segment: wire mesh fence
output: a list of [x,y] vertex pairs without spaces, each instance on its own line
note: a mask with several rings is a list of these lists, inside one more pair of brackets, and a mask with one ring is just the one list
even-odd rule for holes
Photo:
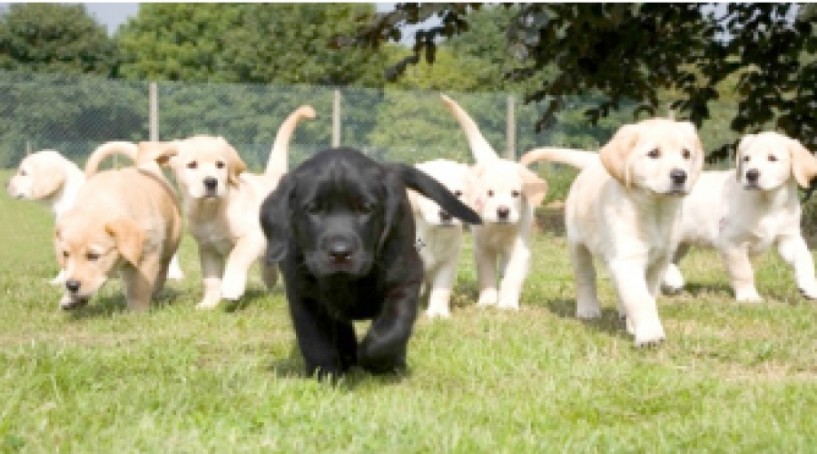
[[[0,109],[3,113],[0,129],[0,167],[14,167],[27,152],[54,148],[81,165],[95,146],[110,140],[148,141],[152,133],[162,140],[178,139],[197,134],[221,135],[235,147],[251,169],[263,168],[279,125],[294,109],[303,104],[311,104],[317,112],[317,119],[303,122],[297,129],[290,145],[290,165],[295,165],[316,151],[334,145],[353,146],[377,159],[413,163],[436,158],[446,158],[466,162],[471,160],[464,134],[440,101],[439,92],[364,89],[300,85],[296,86],[162,82],[155,84],[156,118],[151,118],[150,83],[107,79],[87,76],[0,72]],[[535,146],[548,145],[596,149],[608,139],[620,124],[632,121],[632,109],[624,108],[592,126],[581,114],[594,100],[587,97],[572,98],[553,126],[540,133],[535,132],[535,123],[544,109],[544,104],[524,103],[519,95],[511,93],[448,93],[471,114],[490,143],[503,155],[514,157]]]

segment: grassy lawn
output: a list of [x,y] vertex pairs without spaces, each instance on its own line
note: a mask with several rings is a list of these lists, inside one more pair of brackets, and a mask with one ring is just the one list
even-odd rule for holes
[[409,347],[409,373],[401,377],[373,377],[356,371],[335,387],[304,378],[281,287],[266,293],[256,272],[242,303],[208,312],[193,310],[201,293],[194,241],[186,235],[180,260],[187,276],[183,282],[171,282],[155,309],[141,315],[126,312],[119,282],[113,281],[83,310],[67,314],[58,308],[59,290],[47,283],[58,271],[51,247],[52,215],[36,204],[12,200],[4,193],[0,195],[0,441],[0,452],[419,452],[595,452],[599,451],[698,452],[809,452],[817,444],[817,307],[801,299],[788,269],[771,254],[756,262],[759,292],[768,300],[759,306],[733,303],[723,268],[712,252],[694,251],[681,266],[692,286],[684,294],[658,302],[669,340],[660,348],[637,350],[615,315],[615,300],[608,280],[600,284],[605,317],[595,323],[575,320],[572,278],[563,238],[545,230],[536,236],[533,268],[524,290],[521,311],[513,313],[475,309],[476,285],[471,252],[464,253],[451,321],[419,320]]

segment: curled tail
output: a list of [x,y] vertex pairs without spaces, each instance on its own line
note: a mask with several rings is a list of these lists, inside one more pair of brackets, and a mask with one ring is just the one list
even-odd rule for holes
[[280,126],[275,138],[273,146],[269,156],[265,172],[265,175],[273,175],[280,176],[287,172],[288,168],[288,146],[295,128],[302,119],[313,119],[317,116],[313,107],[308,105],[302,105],[289,115]]
[[600,162],[599,153],[581,150],[561,148],[537,148],[526,153],[521,157],[520,162],[523,166],[527,166],[535,162],[542,160],[565,164],[579,169],[583,169],[592,165]]
[[131,161],[135,162],[137,157],[138,147],[135,143],[122,141],[107,142],[97,147],[90,155],[85,165],[85,177],[89,178],[97,173],[100,163],[109,157],[116,155],[120,155],[128,157]]
[[500,159],[498,155],[481,133],[478,127],[471,117],[451,98],[441,93],[442,101],[458,122],[465,133],[473,156],[477,163]]

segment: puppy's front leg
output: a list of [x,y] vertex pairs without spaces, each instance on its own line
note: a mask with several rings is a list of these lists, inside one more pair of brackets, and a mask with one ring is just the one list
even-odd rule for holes
[[338,376],[344,373],[356,362],[357,344],[353,324],[333,319],[323,310],[318,302],[312,299],[301,299],[294,295],[294,291],[287,289],[289,305],[299,347],[305,362],[306,373],[311,376],[317,375],[318,379],[330,376]]
[[803,237],[799,233],[782,237],[778,242],[778,252],[781,258],[794,269],[795,278],[798,288],[805,297],[809,299],[817,299],[817,283],[815,279],[814,265],[812,256]]
[[419,283],[399,286],[388,291],[381,313],[374,319],[368,332],[362,342],[358,351],[358,362],[361,367],[373,373],[386,373],[404,370],[406,366],[406,356],[407,344],[417,316]]
[[252,265],[264,253],[265,242],[264,238],[253,235],[249,235],[238,240],[229,254],[221,285],[221,296],[228,300],[237,300],[241,298],[245,292],[249,269]]
[[665,339],[665,333],[659,317],[655,300],[651,293],[645,278],[646,267],[642,260],[617,260],[610,263],[609,268],[611,276],[627,318],[626,323],[629,332],[635,336],[636,346],[641,346],[659,343]]
[[510,252],[504,271],[504,275],[501,282],[500,287],[498,303],[498,308],[519,310],[519,301],[524,282],[529,271],[531,253],[524,238],[517,238]]
[[496,270],[497,266],[497,259],[496,255],[475,243],[474,250],[475,261],[477,270],[478,277],[479,294],[477,306],[483,307],[496,305],[498,301],[498,294],[496,286],[497,274]]
[[719,250],[721,256],[724,261],[728,271],[735,296],[738,302],[745,302],[756,303],[762,300],[756,289],[754,282],[754,275],[752,265],[745,246],[735,246],[729,245]]
[[125,283],[127,303],[129,308],[136,311],[141,311],[149,309],[151,298],[153,294],[157,276],[161,271],[161,265],[158,259],[148,259],[140,263],[138,267],[128,266],[122,269],[121,275]]
[[452,260],[452,263],[447,263],[439,269],[433,277],[429,294],[429,301],[426,313],[427,317],[439,317],[446,318],[450,317],[450,299],[456,275],[456,260]]
[[224,263],[223,258],[220,253],[213,248],[206,246],[199,245],[199,253],[201,265],[204,290],[204,294],[202,300],[195,306],[199,309],[211,309],[216,307],[220,301],[221,297],[221,280],[224,268]]

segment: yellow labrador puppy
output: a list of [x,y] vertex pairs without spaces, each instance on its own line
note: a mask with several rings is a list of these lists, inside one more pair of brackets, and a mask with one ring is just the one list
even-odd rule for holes
[[113,170],[101,172],[89,178],[78,194],[74,205],[58,219],[55,234],[55,250],[57,259],[65,273],[64,293],[59,306],[67,310],[82,306],[115,273],[124,280],[128,307],[134,310],[143,310],[149,307],[151,296],[163,287],[171,259],[177,249],[181,238],[182,226],[180,209],[173,189],[162,177],[150,172],[132,167],[121,170]]
[[703,149],[693,124],[664,119],[651,119],[621,127],[599,153],[554,149],[537,149],[526,154],[521,161],[525,166],[540,159],[563,163],[583,169],[572,184],[566,202],[566,229],[577,295],[577,318],[595,318],[601,315],[596,289],[596,276],[593,258],[599,258],[607,267],[618,294],[620,314],[625,317],[628,332],[634,335],[637,346],[657,343],[665,339],[665,332],[658,314],[656,298],[663,277],[681,237],[681,198],[690,192],[701,172],[703,163]]
[[761,253],[774,246],[783,260],[793,268],[797,286],[806,298],[817,299],[817,287],[812,256],[801,233],[801,209],[797,191],[798,184],[805,189],[817,173],[817,159],[798,141],[775,132],[764,132],[746,136],[740,141],[736,155],[737,169],[704,172],[691,194],[684,200],[681,245],[664,279],[664,290],[669,293],[680,291],[685,283],[677,264],[691,245],[709,246],[717,249],[728,271],[735,297],[739,302],[759,302],[761,298],[755,287],[753,270],[750,257]]
[[267,244],[259,222],[260,206],[264,199],[276,186],[287,169],[287,147],[292,134],[300,119],[316,117],[312,106],[301,106],[286,119],[279,129],[264,173],[259,175],[245,172],[246,166],[235,149],[221,137],[201,135],[169,142],[140,142],[138,161],[140,166],[155,161],[161,163],[168,162],[173,170],[181,190],[183,207],[191,234],[197,242],[202,270],[204,294],[197,307],[201,309],[215,308],[222,299],[237,300],[245,293],[248,271],[254,262],[260,261],[265,285],[272,287],[277,279],[277,269],[268,266],[261,260]]
[[[475,182],[472,204],[483,220],[483,225],[472,226],[475,258],[478,275],[479,291],[478,306],[496,306],[506,309],[518,309],[522,289],[529,270],[531,254],[529,240],[534,222],[534,210],[543,200],[547,191],[547,183],[525,167],[516,162],[500,158],[481,133],[472,118],[451,98],[441,94],[444,103],[465,132],[476,163],[472,170]],[[500,272],[503,276],[497,291],[497,279]]]
[[[411,204],[416,228],[416,246],[423,261],[425,276],[421,294],[428,297],[427,316],[449,318],[450,314],[450,299],[456,277],[462,242],[463,230],[462,221],[445,211],[434,201],[412,190],[408,190],[409,200]],[[457,197],[467,202],[471,197],[473,184],[469,167],[467,165],[444,159],[439,159],[418,164],[414,166],[438,181]]]

